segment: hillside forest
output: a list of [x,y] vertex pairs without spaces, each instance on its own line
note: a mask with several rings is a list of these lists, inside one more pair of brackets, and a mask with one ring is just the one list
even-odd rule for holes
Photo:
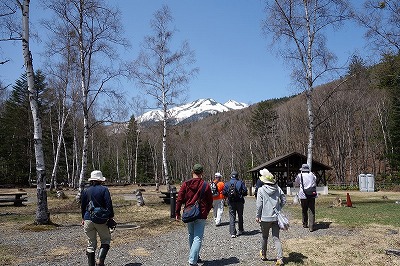
[[[359,173],[373,173],[379,181],[398,182],[400,127],[399,106],[400,85],[399,80],[400,56],[385,56],[380,63],[371,67],[365,66],[360,58],[354,57],[346,76],[333,82],[317,87],[313,92],[316,129],[314,159],[334,168],[328,174],[328,183],[357,183]],[[307,139],[307,120],[303,93],[291,97],[262,101],[241,110],[220,113],[192,123],[170,126],[168,138],[168,165],[172,183],[179,183],[190,177],[191,166],[198,162],[205,166],[205,176],[211,178],[214,172],[221,172],[226,179],[234,168],[245,178],[249,178],[248,170],[271,159],[295,151],[306,155]],[[140,127],[132,116],[128,123],[95,123],[89,138],[88,169],[101,169],[110,183],[163,183],[161,164],[161,147],[162,125]],[[35,161],[32,140],[32,128],[27,89],[26,79],[23,74],[12,88],[10,96],[2,100],[0,112],[0,181],[2,185],[11,184],[25,186],[35,182]],[[81,147],[81,126],[79,113],[71,113],[65,126],[60,157],[54,178],[55,183],[78,187]],[[52,87],[42,72],[38,70],[35,75],[35,85],[38,89],[43,125],[43,138],[46,169],[53,169],[59,123],[57,114],[60,105]],[[97,119],[92,114],[91,119]]]
[[[136,183],[178,184],[190,177],[191,167],[196,163],[204,164],[205,178],[212,178],[215,172],[221,172],[226,180],[233,169],[243,178],[250,179],[248,170],[273,158],[295,151],[306,156],[309,136],[308,106],[312,106],[314,136],[313,143],[313,159],[333,168],[327,174],[328,184],[355,184],[360,173],[373,173],[377,180],[396,184],[399,180],[400,154],[400,45],[398,40],[387,44],[377,41],[382,51],[378,63],[367,64],[361,56],[354,55],[348,65],[346,74],[321,85],[314,86],[308,91],[312,104],[306,106],[305,92],[279,99],[265,99],[244,109],[216,114],[195,122],[176,125],[168,124],[168,119],[156,126],[146,126],[138,124],[134,115],[127,121],[118,118],[123,113],[135,113],[123,106],[124,98],[106,84],[118,75],[129,75],[120,69],[113,69],[115,60],[113,45],[125,45],[125,39],[119,35],[120,23],[117,12],[95,12],[91,9],[72,11],[68,9],[80,5],[68,5],[71,1],[54,1],[48,6],[60,18],[43,23],[49,32],[48,51],[49,60],[47,68],[34,70],[34,87],[36,95],[29,91],[32,75],[23,74],[10,87],[0,83],[0,186],[28,186],[36,183],[37,173],[35,153],[34,124],[30,99],[36,98],[40,117],[46,181],[52,188],[61,185],[77,188],[82,186],[82,173],[86,174],[95,169],[100,169],[109,183],[119,184]],[[150,63],[144,53],[129,72],[145,84],[153,77],[139,71],[139,67]],[[190,87],[188,73],[195,74],[197,68],[189,69],[173,69],[183,72],[182,76],[170,80],[185,82],[173,84],[171,88]],[[87,20],[101,24],[79,23],[67,16],[85,14]],[[193,54],[185,43],[182,53],[174,53],[169,64],[180,57]],[[165,7],[161,17],[155,18],[167,22],[171,15]],[[397,1],[383,1],[379,8],[391,8]],[[397,19],[390,24],[396,33],[399,23]],[[148,45],[152,45],[157,33],[151,38],[147,38]],[[172,32],[165,32],[166,39],[172,36]],[[3,68],[8,64],[6,60],[1,62]],[[180,90],[172,92],[171,97],[178,94]],[[189,56],[185,62],[194,63]],[[179,68],[183,62],[174,61]],[[275,90],[266,84],[266,90]],[[251,93],[252,88],[243,88]],[[160,107],[168,108],[163,102]]]

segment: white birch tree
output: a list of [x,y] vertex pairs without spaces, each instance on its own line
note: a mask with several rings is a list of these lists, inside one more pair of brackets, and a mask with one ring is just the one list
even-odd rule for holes
[[172,41],[175,30],[171,30],[170,24],[173,20],[170,10],[167,6],[163,6],[161,9],[155,12],[154,17],[151,21],[151,27],[153,31],[153,35],[146,36],[144,41],[142,50],[137,58],[133,63],[131,69],[131,75],[145,91],[145,93],[154,99],[157,107],[161,107],[163,116],[162,119],[163,128],[162,139],[162,155],[163,179],[165,184],[169,185],[170,181],[168,170],[167,149],[167,129],[170,116],[166,110],[177,104],[177,100],[184,95],[187,86],[191,77],[197,73],[199,69],[191,67],[195,62],[194,53],[189,47],[188,42],[184,41],[179,49],[173,52]]
[[32,55],[29,44],[30,44],[29,19],[29,8],[30,0],[25,0],[22,2],[16,0],[22,14],[22,48],[29,93],[29,101],[32,114],[34,129],[34,145],[36,164],[37,194],[37,203],[36,218],[35,220],[36,224],[48,224],[50,221],[50,215],[48,210],[46,184],[46,177],[44,157],[42,141],[42,123],[38,106],[37,93],[34,82],[34,75]]
[[83,116],[83,137],[79,186],[78,199],[84,186],[84,181],[88,166],[88,158],[89,138],[93,127],[98,121],[91,119],[96,112],[94,109],[94,104],[102,94],[113,97],[118,97],[117,91],[111,90],[108,86],[109,81],[113,80],[122,75],[122,71],[118,63],[118,54],[113,47],[116,45],[128,46],[128,42],[120,36],[122,32],[122,26],[120,22],[120,12],[107,5],[107,1],[101,0],[52,0],[47,5],[55,14],[60,23],[66,23],[71,30],[70,35],[74,37],[74,42],[72,43],[78,52],[77,56],[80,84],[80,106]]
[[307,162],[312,168],[312,162],[315,126],[312,96],[313,90],[318,80],[322,78],[326,73],[334,69],[335,56],[328,50],[326,45],[325,30],[329,27],[335,27],[348,18],[347,14],[348,10],[347,1],[341,0],[266,0],[266,10],[267,18],[263,23],[262,28],[266,36],[270,36],[274,44],[285,44],[277,48],[283,57],[292,68],[292,78],[303,90],[306,100],[308,119],[308,129],[309,133],[307,151]]

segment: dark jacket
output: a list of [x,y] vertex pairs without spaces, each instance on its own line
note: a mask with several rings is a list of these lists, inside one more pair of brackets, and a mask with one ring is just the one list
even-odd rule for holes
[[210,210],[211,210],[213,201],[210,185],[201,178],[192,178],[192,179],[185,181],[182,185],[180,189],[177,197],[176,204],[175,215],[179,217],[181,216],[180,212],[183,204],[188,206],[193,205],[196,201],[200,194],[201,189],[204,181],[206,183],[206,187],[203,193],[202,197],[199,202],[200,203],[201,217],[202,219],[206,219]]
[[223,193],[225,197],[228,197],[229,191],[231,184],[236,182],[235,186],[237,191],[238,191],[240,196],[238,202],[245,202],[244,197],[248,195],[247,189],[244,183],[240,180],[233,177],[229,180],[231,181],[226,182],[224,188]]
[[[108,209],[111,213],[109,218],[113,218],[114,214],[112,202],[110,193],[107,187],[104,186],[100,184],[95,183],[83,191],[81,201],[81,210],[82,218],[85,220],[90,220],[90,216],[88,211],[86,210],[90,200],[92,199],[93,202],[95,207],[102,207]],[[90,194],[90,199],[89,197]]]
[[257,193],[259,188],[263,186],[264,184],[260,179],[259,177],[256,182],[255,191],[255,198],[257,198]]

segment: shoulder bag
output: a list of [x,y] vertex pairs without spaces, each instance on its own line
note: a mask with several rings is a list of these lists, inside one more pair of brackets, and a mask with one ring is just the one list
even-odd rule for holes
[[[90,216],[90,220],[95,223],[100,224],[106,224],[109,219],[109,217],[111,213],[107,208],[99,207],[97,207],[95,206],[91,196],[90,190],[88,189],[87,194],[88,192],[88,199],[90,199],[90,200],[87,207],[87,211],[89,212]],[[95,199],[94,201],[99,205],[97,201]]]
[[183,211],[182,216],[181,218],[184,223],[188,223],[196,220],[200,218],[201,217],[201,213],[199,201],[202,197],[202,195],[206,187],[206,182],[203,181],[202,187],[200,191],[200,194],[195,203],[192,205],[187,206],[186,203]]
[[317,186],[313,186],[309,188],[304,188],[304,186],[302,174],[301,175],[301,180],[304,194],[305,194],[307,198],[315,198],[317,196],[316,187]]

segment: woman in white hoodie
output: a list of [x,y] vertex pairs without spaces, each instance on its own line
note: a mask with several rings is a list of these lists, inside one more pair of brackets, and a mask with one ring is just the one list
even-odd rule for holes
[[282,245],[279,237],[280,229],[278,225],[276,211],[280,211],[286,203],[286,198],[284,193],[281,188],[277,185],[274,176],[265,168],[259,171],[261,175],[260,180],[265,184],[259,188],[257,193],[256,210],[256,221],[260,224],[262,235],[262,242],[260,254],[262,260],[267,260],[266,256],[268,239],[270,229],[272,229],[272,235],[275,246],[277,252],[277,256],[276,265],[283,265],[283,256]]

